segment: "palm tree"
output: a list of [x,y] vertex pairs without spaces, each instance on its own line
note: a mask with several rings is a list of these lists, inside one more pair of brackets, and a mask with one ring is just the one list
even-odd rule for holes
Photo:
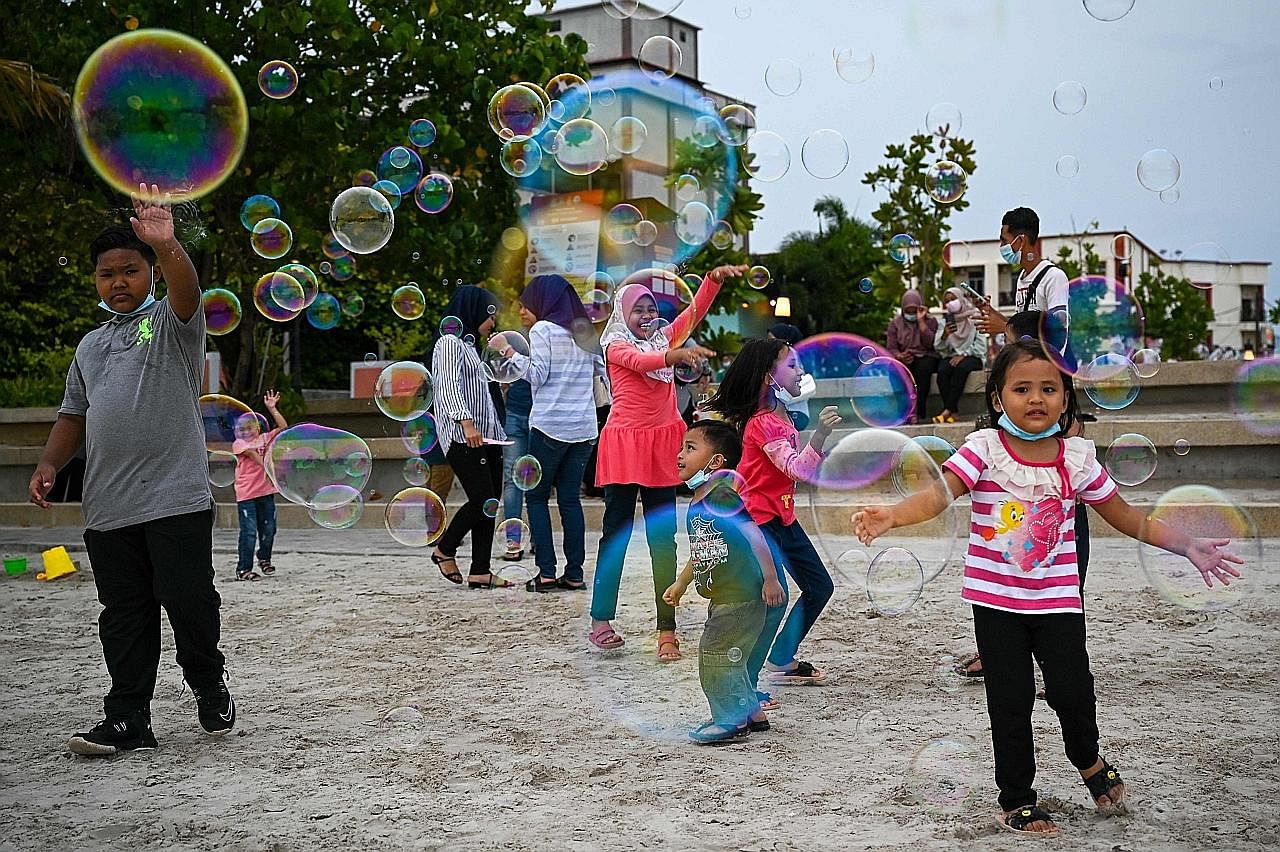
[[825,223],[830,231],[836,231],[848,222],[847,208],[842,200],[834,196],[823,196],[814,203],[813,211],[819,218],[821,234],[821,225]]
[[25,128],[30,120],[61,123],[70,113],[70,96],[50,77],[34,69],[30,64],[13,60],[0,60],[0,120],[11,129],[20,130]]

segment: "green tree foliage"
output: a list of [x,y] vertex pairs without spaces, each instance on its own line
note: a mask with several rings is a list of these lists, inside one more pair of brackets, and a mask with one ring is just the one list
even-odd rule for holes
[[1069,280],[1085,275],[1100,275],[1105,273],[1105,261],[1097,254],[1095,244],[1089,239],[1100,225],[1095,219],[1074,238],[1074,248],[1070,245],[1064,245],[1059,248],[1056,257],[1057,264],[1066,274]]
[[872,225],[849,217],[841,199],[827,196],[816,201],[814,209],[823,225],[820,233],[796,232],[787,236],[769,263],[780,292],[791,300],[792,321],[808,334],[836,331],[850,331],[873,340],[881,340],[902,292],[902,282],[895,278],[877,284],[870,293],[860,292],[859,281],[886,263],[886,256],[881,246],[880,234]]
[[1145,312],[1145,333],[1147,337],[1161,339],[1161,357],[1166,360],[1192,360],[1198,357],[1195,346],[1206,339],[1208,329],[1214,318],[1214,312],[1206,300],[1204,292],[1194,287],[1188,279],[1168,276],[1155,263],[1154,272],[1141,273],[1135,292]]
[[886,162],[865,174],[862,182],[873,189],[886,191],[888,196],[872,215],[884,240],[901,233],[913,237],[916,244],[908,263],[900,264],[886,258],[872,278],[879,284],[886,284],[895,279],[903,286],[915,280],[927,304],[933,303],[937,294],[953,283],[953,275],[943,261],[949,228],[947,221],[952,212],[966,209],[970,203],[963,197],[950,204],[940,203],[928,194],[925,174],[933,163],[945,159],[957,162],[969,176],[976,170],[973,141],[960,138],[936,137],[930,134],[913,135],[908,144],[890,144],[886,146]]
[[[31,65],[48,84],[70,92],[83,61],[106,39],[124,31],[124,16],[137,16],[142,26],[177,29],[200,39],[232,66],[250,107],[249,145],[236,171],[218,190],[185,209],[185,239],[205,287],[222,286],[238,292],[245,314],[238,332],[209,341],[220,353],[234,393],[256,390],[263,352],[278,353],[283,330],[301,334],[302,382],[342,386],[348,363],[382,346],[392,356],[424,356],[433,338],[431,324],[459,279],[470,284],[483,280],[502,229],[514,223],[514,185],[498,164],[499,141],[488,126],[486,106],[497,88],[523,79],[540,83],[565,70],[585,75],[585,41],[551,36],[546,21],[526,15],[523,0],[314,0],[243,0],[214,4],[184,0],[136,0],[125,7],[94,0],[33,0],[5,21],[0,56]],[[8,215],[5,244],[0,247],[0,379],[62,371],[77,340],[99,320],[87,258],[87,241],[104,226],[127,216],[127,200],[116,195],[85,165],[69,122],[54,117],[21,134],[5,133],[0,141],[0,202]],[[367,303],[365,313],[323,333],[298,320],[284,327],[266,322],[252,307],[251,283],[291,258],[317,269],[331,201],[360,169],[373,168],[384,149],[407,142],[407,124],[416,117],[431,118],[438,130],[437,142],[424,152],[424,165],[455,177],[452,206],[435,217],[420,212],[408,198],[399,206],[395,236],[380,253],[357,257],[357,276],[342,284],[322,277],[322,288],[339,296],[359,293]],[[294,249],[278,263],[255,256],[237,215],[243,199],[258,192],[274,196],[294,233]],[[300,75],[299,91],[283,101],[268,100],[257,88],[257,71],[273,58],[291,61]],[[429,300],[424,320],[406,324],[389,311],[389,292],[416,280]]]

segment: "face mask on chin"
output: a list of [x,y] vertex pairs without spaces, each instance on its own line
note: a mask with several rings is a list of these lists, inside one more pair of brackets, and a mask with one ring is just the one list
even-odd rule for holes
[[1000,253],[1003,260],[1010,265],[1015,266],[1020,265],[1023,253],[1019,250],[1015,250],[1011,244],[1002,244],[999,248]]
[[153,305],[156,301],[154,294],[155,288],[155,274],[153,269],[152,276],[151,290],[141,303],[133,311],[127,312],[121,312],[114,309],[104,300],[100,300],[99,307],[118,317],[129,317],[135,315]]
[[692,476],[685,482],[686,487],[692,491],[697,489],[708,482],[710,480],[712,471],[710,469],[715,457],[714,455],[706,465]]

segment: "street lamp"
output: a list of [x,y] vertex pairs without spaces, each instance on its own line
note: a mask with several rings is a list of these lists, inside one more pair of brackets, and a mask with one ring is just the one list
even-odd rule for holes
[[776,298],[775,312],[775,316],[781,318],[790,318],[791,314],[791,307],[789,297],[784,296],[780,296]]

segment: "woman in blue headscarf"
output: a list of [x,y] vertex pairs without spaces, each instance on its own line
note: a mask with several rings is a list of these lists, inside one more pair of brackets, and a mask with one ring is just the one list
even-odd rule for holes
[[[492,348],[521,366],[527,365],[526,377],[532,388],[533,402],[529,418],[529,453],[541,464],[541,479],[526,495],[530,525],[539,575],[526,585],[531,591],[580,590],[587,588],[582,574],[585,557],[585,525],[580,492],[585,467],[598,433],[595,412],[593,376],[604,375],[603,358],[579,346],[579,340],[595,342],[590,320],[574,287],[560,275],[544,275],[533,278],[518,297],[523,319],[530,324],[530,355],[521,355],[499,334],[489,342]],[[563,574],[558,579],[549,508],[551,487],[556,488],[566,562]]]

